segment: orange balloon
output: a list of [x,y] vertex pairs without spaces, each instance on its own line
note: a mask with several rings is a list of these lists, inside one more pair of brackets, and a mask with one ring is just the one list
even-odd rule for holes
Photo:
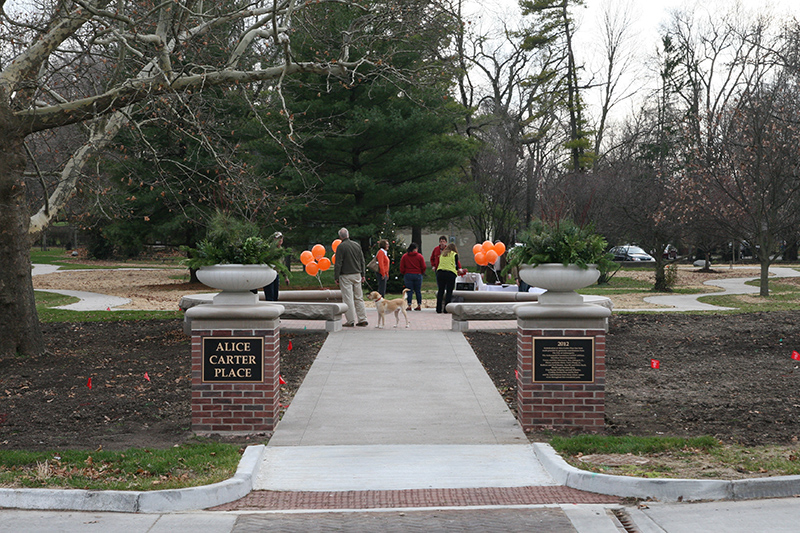
[[478,265],[483,266],[487,265],[488,263],[486,256],[483,252],[478,252],[475,256],[475,261]]
[[494,264],[498,259],[498,254],[492,249],[485,253],[485,258],[488,264]]
[[306,265],[313,261],[314,257],[311,251],[306,250],[301,253],[300,258],[302,265]]
[[327,271],[330,268],[331,264],[331,260],[326,257],[323,257],[319,259],[318,263],[319,269],[323,271]]
[[336,255],[333,255],[331,259],[331,263],[335,265],[336,263]]
[[506,246],[500,241],[498,241],[498,242],[494,244],[494,250],[500,257],[506,250]]
[[314,259],[318,260],[324,256],[325,256],[326,251],[324,246],[320,244],[315,244],[312,248],[312,252]]
[[319,265],[315,262],[313,261],[306,264],[305,269],[306,273],[312,276],[316,276],[319,270]]
[[338,246],[342,241],[340,239],[336,239],[332,242],[331,247],[334,253],[337,250]]
[[487,240],[482,243],[482,246],[483,252],[488,252],[489,250],[493,249],[494,246],[492,242],[488,240]]
[[473,254],[476,254],[483,251],[483,248],[481,244],[477,243],[473,246],[472,252],[473,250]]

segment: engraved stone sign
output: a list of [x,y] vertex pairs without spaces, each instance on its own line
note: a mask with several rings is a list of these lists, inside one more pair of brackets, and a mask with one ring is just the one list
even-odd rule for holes
[[202,382],[216,382],[261,383],[263,379],[263,362],[264,340],[259,337],[204,337],[202,347]]
[[595,350],[594,337],[534,337],[533,342],[533,383],[590,383],[594,381],[594,356]]

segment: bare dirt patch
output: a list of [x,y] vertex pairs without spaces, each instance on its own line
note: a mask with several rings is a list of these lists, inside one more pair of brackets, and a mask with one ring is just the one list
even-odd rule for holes
[[[0,358],[0,448],[40,450],[65,448],[82,449],[125,449],[131,447],[168,448],[191,438],[191,360],[189,340],[182,332],[182,320],[149,320],[143,321],[59,323],[42,324],[49,352],[37,357]],[[287,383],[281,389],[281,405],[289,404],[326,337],[325,332],[281,335],[281,374]],[[230,440],[243,443],[265,442],[269,435],[252,435]]]
[[[720,315],[640,314],[612,315],[607,337],[606,432],[610,434],[693,436],[711,435],[722,441],[748,445],[791,444],[800,436],[800,362],[791,359],[792,352],[800,349],[800,311]],[[472,332],[466,335],[476,353],[512,408],[516,408],[514,369],[516,362],[516,334]],[[650,359],[660,360],[660,370],[651,368]]]
[[[800,311],[724,315],[636,314],[612,315],[607,339],[606,434],[650,436],[662,435],[684,437],[711,435],[725,444],[753,446],[775,446],[774,452],[794,461],[800,456],[797,443],[800,432],[800,363],[790,358],[794,350],[800,351]],[[465,335],[512,411],[516,409],[515,369],[516,361],[516,334],[473,332]],[[721,467],[705,455],[688,453],[648,457],[654,464],[689,477],[719,477],[732,478],[771,475],[767,472]],[[546,440],[552,432],[531,433],[531,440]],[[660,360],[660,370],[651,368],[650,359]],[[625,473],[622,468],[608,473]]]
[[110,269],[106,270],[65,270],[43,275],[33,276],[33,288],[43,290],[54,289],[92,292],[131,299],[130,303],[115,309],[154,310],[177,310],[180,299],[183,295],[212,292],[214,290],[202,284],[188,282],[188,271],[184,269]]

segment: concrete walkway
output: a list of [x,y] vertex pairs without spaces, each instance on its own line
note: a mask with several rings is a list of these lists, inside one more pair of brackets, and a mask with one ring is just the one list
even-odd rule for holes
[[[76,303],[55,307],[55,309],[59,309],[79,311],[93,311],[112,310],[116,307],[122,306],[130,303],[130,299],[108,295],[84,291],[62,290],[47,289],[45,292],[49,292],[74,297],[80,299]],[[33,264],[32,276],[50,274],[59,271],[60,266],[54,265]]]
[[556,484],[538,462],[522,430],[461,333],[449,331],[379,330],[368,328],[364,330],[346,330],[328,338],[264,452],[265,462],[253,487],[257,490],[291,490],[328,491],[531,486]]
[[[712,295],[717,296],[747,294],[759,294],[759,287],[746,283],[758,279],[757,275],[749,277],[720,279],[707,281],[703,284],[722,288],[722,292],[694,294],[678,294],[659,296],[645,297],[644,301],[651,304],[662,306],[657,308],[635,309],[614,309],[618,311],[647,312],[673,312],[696,311],[721,311],[734,310],[735,308],[713,305],[700,302],[699,298]],[[800,272],[794,268],[784,267],[770,267],[770,273],[775,278],[800,277]]]

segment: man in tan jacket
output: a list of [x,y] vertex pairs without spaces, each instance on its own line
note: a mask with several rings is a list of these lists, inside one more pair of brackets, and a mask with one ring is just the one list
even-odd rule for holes
[[343,302],[348,306],[345,315],[347,321],[342,325],[349,328],[355,325],[363,327],[368,325],[363,297],[362,284],[365,280],[365,263],[363,253],[359,244],[349,239],[349,231],[345,228],[341,228],[337,234],[341,240],[335,252],[335,260],[334,277],[341,290]]

